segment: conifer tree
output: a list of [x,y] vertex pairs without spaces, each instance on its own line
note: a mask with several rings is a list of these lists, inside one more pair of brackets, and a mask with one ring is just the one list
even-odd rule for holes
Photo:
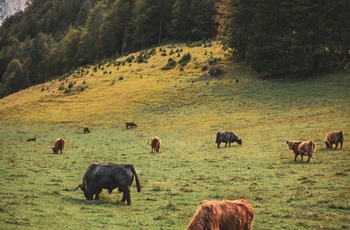
[[73,61],[79,65],[83,65],[96,62],[99,58],[100,38],[100,28],[102,24],[103,18],[103,14],[105,7],[104,3],[98,2],[90,12],[84,28],[82,29],[82,33],[77,53]]
[[129,39],[130,29],[130,24],[132,12],[132,8],[133,0],[116,0],[112,6],[108,14],[105,18],[101,27],[101,55],[108,57],[112,56],[118,53],[123,55],[125,47],[126,47]]

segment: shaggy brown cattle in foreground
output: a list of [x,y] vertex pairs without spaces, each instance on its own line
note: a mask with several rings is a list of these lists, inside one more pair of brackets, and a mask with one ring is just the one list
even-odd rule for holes
[[66,140],[63,138],[58,138],[55,140],[54,147],[52,148],[54,153],[57,154],[58,154],[59,151],[61,155],[63,150],[66,146]]
[[36,141],[36,137],[32,138],[27,139],[27,141]]
[[336,144],[335,149],[337,149],[339,142],[340,144],[340,149],[342,149],[343,142],[344,136],[344,135],[343,131],[332,131],[327,134],[326,141],[323,142],[325,143],[327,148],[332,148],[333,144]]
[[202,204],[197,211],[188,226],[186,230],[203,230],[207,229],[214,230],[250,230],[252,229],[254,214],[252,206],[245,200],[242,199],[230,201],[231,200],[215,201],[203,201]]
[[137,127],[137,124],[133,122],[126,122],[126,128],[128,129],[129,127],[133,128],[131,127]]
[[149,142],[150,146],[151,144],[152,149],[152,153],[159,152],[160,148],[162,144],[162,142],[160,138],[156,136],[152,138],[151,138]]
[[300,155],[301,157],[301,161],[303,161],[303,155],[308,156],[308,160],[305,162],[310,162],[310,160],[314,153],[315,147],[315,145],[313,141],[290,141],[283,137],[287,144],[289,148],[289,150],[293,150],[294,155],[295,153],[295,157],[294,161],[296,161],[297,156]]
[[90,133],[90,128],[87,126],[83,126],[83,133],[85,134],[86,133]]

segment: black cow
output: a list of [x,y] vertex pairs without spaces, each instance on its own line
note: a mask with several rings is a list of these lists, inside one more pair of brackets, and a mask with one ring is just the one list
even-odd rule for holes
[[108,164],[91,164],[88,168],[83,177],[82,182],[76,189],[81,188],[87,200],[93,200],[93,196],[95,195],[95,200],[99,200],[99,195],[102,189],[106,189],[111,193],[117,187],[119,192],[123,192],[122,202],[126,201],[129,206],[131,203],[130,191],[130,187],[132,184],[134,176],[136,180],[137,191],[140,192],[141,188],[134,166],[130,164],[114,164],[110,163]]
[[238,138],[233,132],[218,132],[216,138],[217,149],[218,148],[219,148],[221,142],[225,142],[225,148],[229,142],[229,147],[231,144],[232,143],[236,142],[240,145],[242,145],[242,138]]

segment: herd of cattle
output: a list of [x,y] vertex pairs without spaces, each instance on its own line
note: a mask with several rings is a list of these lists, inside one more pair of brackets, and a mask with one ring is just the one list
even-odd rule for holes
[[[254,214],[252,206],[245,200],[202,201],[202,204],[195,213],[187,228],[188,230],[205,229],[252,229]],[[123,204],[126,201],[129,206],[131,203],[130,188],[135,177],[137,191],[141,192],[141,186],[134,166],[130,164],[115,164],[109,163],[107,164],[91,164],[86,171],[82,179],[82,183],[77,186],[76,190],[80,188],[83,192],[87,200],[99,200],[99,195],[102,189],[107,189],[110,193],[118,187],[118,191],[123,193],[122,200]],[[303,156],[308,156],[308,163],[314,154],[315,144],[313,141],[292,141],[282,137],[285,141],[290,151],[291,149],[295,155],[294,162],[299,154],[301,157],[301,161],[303,161]],[[221,143],[225,143],[225,147],[235,142],[242,146],[242,139],[232,132],[217,132],[216,139],[217,148],[219,148]],[[333,131],[328,133],[325,142],[327,148],[333,148],[334,144],[336,150],[340,143],[340,150],[343,145],[344,135],[343,131]],[[67,144],[65,138],[57,138],[52,149],[55,154],[62,153]],[[156,136],[149,140],[152,153],[159,152],[162,142],[160,138]],[[133,122],[126,122],[126,128],[138,126]],[[90,128],[84,125],[83,133],[90,133]],[[35,141],[36,137],[27,139],[27,141]]]

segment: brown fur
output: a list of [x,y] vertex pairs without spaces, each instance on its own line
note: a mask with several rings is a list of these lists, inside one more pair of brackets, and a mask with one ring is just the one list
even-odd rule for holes
[[332,131],[328,133],[325,141],[323,142],[325,143],[327,148],[332,148],[333,144],[336,144],[335,149],[337,149],[339,142],[340,144],[340,149],[342,149],[344,136],[344,132],[342,131]]
[[310,160],[314,153],[315,147],[315,145],[313,141],[288,141],[287,139],[286,144],[288,145],[289,149],[289,150],[293,150],[294,155],[295,153],[295,157],[294,161],[296,161],[298,155],[302,156],[301,157],[301,161],[303,161],[303,156],[306,156],[307,154],[308,158],[307,162],[310,162]]
[[86,133],[90,133],[90,130],[88,126],[83,126],[83,133],[85,134]]
[[150,146],[151,144],[152,150],[151,149],[152,153],[159,152],[160,148],[162,144],[162,143],[161,139],[159,137],[155,136],[156,137],[151,138],[149,142]]
[[133,122],[126,122],[126,126],[127,130],[129,126],[130,127],[132,128],[133,127],[137,127],[137,124]]
[[36,137],[32,138],[27,139],[27,141],[36,141]]
[[230,201],[231,200],[215,201],[203,201],[202,205],[198,209],[192,219],[187,228],[187,230],[230,230],[234,229],[241,230],[250,230],[252,229],[254,214],[252,206],[245,200],[241,199]]
[[63,150],[66,146],[66,140],[62,138],[58,138],[55,140],[54,147],[52,148],[54,153],[57,154],[58,154],[59,151],[61,155]]

